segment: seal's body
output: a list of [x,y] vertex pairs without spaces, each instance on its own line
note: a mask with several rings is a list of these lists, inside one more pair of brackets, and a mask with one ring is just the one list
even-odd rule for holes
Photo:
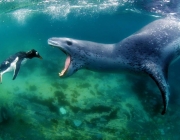
[[36,50],[32,49],[31,51],[25,52],[18,52],[11,56],[1,63],[0,68],[0,82],[2,82],[2,77],[4,73],[9,72],[14,70],[13,80],[15,79],[20,69],[21,64],[25,62],[27,59],[31,59],[35,57],[42,58]]
[[96,43],[88,41],[77,40],[68,38],[51,38],[48,40],[48,44],[57,47],[67,54],[67,57],[63,71],[60,74],[60,76],[70,76],[76,71],[82,68],[89,69],[95,71],[118,72],[123,69],[127,69],[144,72],[148,74],[155,81],[159,88],[162,94],[163,101],[164,107],[162,114],[165,114],[167,108],[169,97],[169,92],[167,80],[168,71],[168,67],[172,61],[180,55],[180,22],[176,20],[164,19],[160,19],[149,24],[143,28],[138,32],[126,38],[120,42],[115,44],[104,44]]

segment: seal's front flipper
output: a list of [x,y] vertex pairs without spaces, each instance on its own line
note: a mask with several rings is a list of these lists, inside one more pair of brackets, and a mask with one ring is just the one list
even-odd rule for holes
[[19,59],[16,63],[15,67],[14,68],[14,69],[13,79],[14,81],[17,76],[20,69],[21,63],[21,61]]
[[165,78],[167,74],[165,72],[167,71],[163,72],[161,67],[151,62],[152,63],[148,63],[145,67],[146,67],[145,70],[145,71],[156,83],[161,92],[163,101],[164,108],[161,114],[164,115],[166,112],[168,104],[169,98],[169,87],[167,83],[166,78]]

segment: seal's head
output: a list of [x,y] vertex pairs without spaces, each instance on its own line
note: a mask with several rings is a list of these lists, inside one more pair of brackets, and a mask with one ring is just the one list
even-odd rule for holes
[[76,40],[68,38],[58,38],[54,37],[49,39],[48,40],[48,44],[54,47],[56,47],[58,48],[66,54],[67,56],[65,63],[64,69],[59,73],[59,76],[64,77],[70,76],[71,75],[84,66],[84,60],[83,62],[84,56],[82,53],[80,48],[82,47],[80,42],[77,41],[79,40]]

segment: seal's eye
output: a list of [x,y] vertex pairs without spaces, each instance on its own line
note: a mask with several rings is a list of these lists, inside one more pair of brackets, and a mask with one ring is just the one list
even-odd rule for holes
[[72,42],[70,41],[66,41],[67,45],[72,45]]

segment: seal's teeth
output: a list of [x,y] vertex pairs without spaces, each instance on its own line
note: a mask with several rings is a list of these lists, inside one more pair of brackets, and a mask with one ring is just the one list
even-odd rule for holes
[[59,74],[60,77],[62,77],[66,71],[66,69],[63,69]]
[[64,75],[63,74],[62,72],[60,73],[59,74],[60,77]]

